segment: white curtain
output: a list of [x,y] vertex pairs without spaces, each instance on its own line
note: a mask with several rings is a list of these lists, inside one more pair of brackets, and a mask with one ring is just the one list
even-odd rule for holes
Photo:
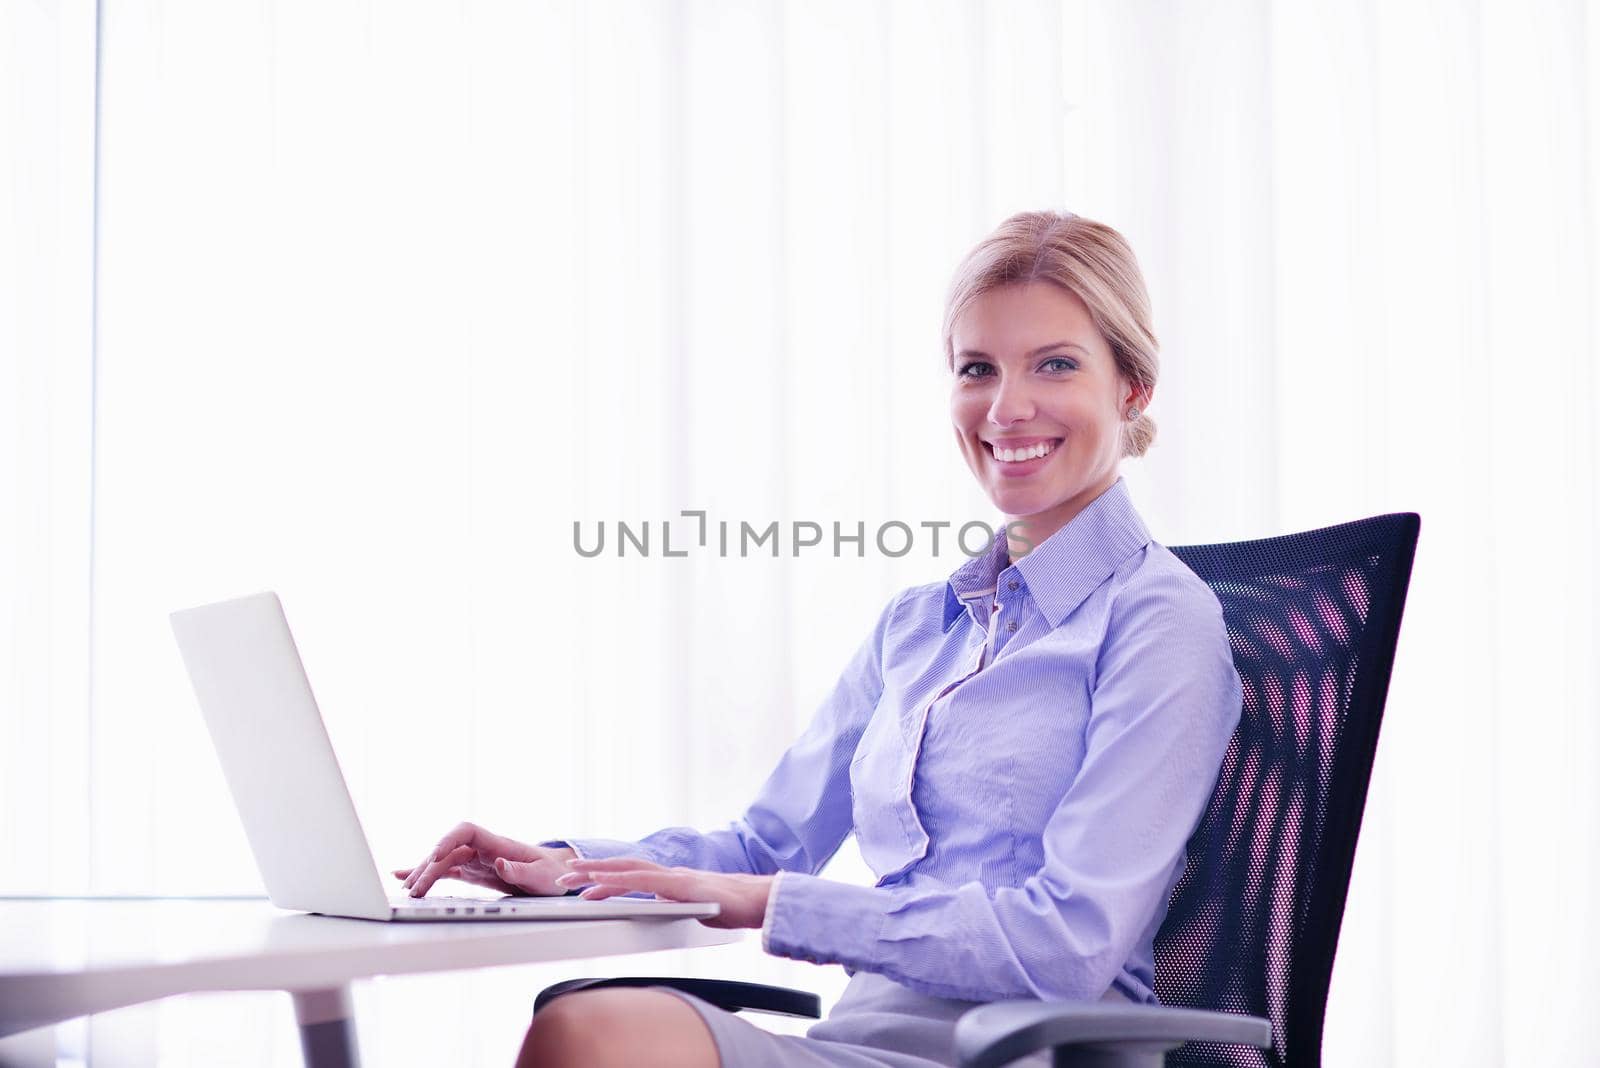
[[[896,588],[942,578],[962,560],[947,543],[890,559],[871,543],[879,524],[995,519],[952,444],[938,334],[944,286],[959,255],[1012,211],[1062,207],[1118,226],[1141,255],[1163,344],[1156,448],[1123,469],[1155,537],[1168,545],[1260,537],[1401,509],[1422,513],[1422,535],[1336,969],[1325,1045],[1328,1063],[1544,1065],[1585,1059],[1584,1008],[1600,994],[1592,897],[1600,854],[1595,437],[1600,21],[1586,3],[720,2],[398,4],[102,0],[96,108],[95,6],[17,1],[0,18],[0,155],[15,210],[0,216],[0,629],[0,892],[253,893],[260,887],[166,626],[168,610],[270,587],[280,592],[380,866],[404,865],[463,817],[528,838],[718,825],[739,812]],[[643,969],[754,978],[839,993],[840,971],[763,957],[753,937],[739,947],[645,959],[377,981],[356,989],[361,1042],[373,1063],[507,1063],[539,986],[567,975]],[[57,1029],[58,1049],[98,1064],[238,1062],[241,1034],[263,1064],[296,1063],[292,1017],[281,995],[173,999]],[[867,525],[866,550],[745,558],[715,553],[715,523]],[[573,550],[573,522],[654,527],[651,556],[582,558]],[[684,559],[661,555],[662,521],[682,544],[703,509],[713,537]],[[849,846],[828,875],[869,879]]]
[[90,533],[92,501],[92,278],[94,81],[94,16],[89,4],[0,4],[0,187],[6,196],[0,215],[0,893],[84,885],[89,871],[83,837],[89,822],[88,710],[90,701]]

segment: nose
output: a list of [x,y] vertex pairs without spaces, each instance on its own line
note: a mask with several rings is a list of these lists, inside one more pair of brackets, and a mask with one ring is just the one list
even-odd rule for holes
[[988,415],[990,422],[996,426],[1003,427],[1033,419],[1036,407],[1025,379],[1020,377],[1013,378],[1008,382],[1003,375],[997,387]]

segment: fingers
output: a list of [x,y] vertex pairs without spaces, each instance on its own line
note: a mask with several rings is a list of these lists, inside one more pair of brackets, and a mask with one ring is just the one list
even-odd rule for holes
[[696,900],[695,885],[699,874],[690,869],[669,869],[656,865],[649,868],[618,869],[612,864],[603,868],[596,866],[587,872],[575,870],[556,879],[557,885],[570,889],[587,883],[591,884],[579,895],[588,900],[599,900],[632,892],[652,893],[661,898],[673,900]]
[[[470,822],[463,822],[451,829],[407,876],[404,883],[405,888],[412,891],[414,896],[421,896],[427,892],[427,885],[417,892],[417,885],[422,882],[430,866],[440,865],[427,881],[430,886],[444,871],[446,856],[456,855],[461,848],[475,843],[494,854],[506,841]],[[466,858],[462,856],[456,863],[465,863]]]
[[522,862],[510,860],[504,857],[497,857],[494,861],[494,868],[496,876],[510,887],[536,894],[545,893],[541,889],[541,880],[535,870],[536,866],[534,862]]
[[[774,883],[772,876],[737,873],[717,873],[682,867],[669,868],[634,858],[610,858],[604,861],[572,861],[568,866],[575,869],[555,879],[556,885],[566,888],[589,884],[579,895],[588,900],[600,900],[628,893],[649,893],[661,900],[715,902],[722,909],[715,918],[701,918],[701,924],[720,928],[760,927],[766,916]],[[649,866],[626,867],[630,863]]]
[[[409,878],[410,874],[417,869],[407,868],[393,869],[391,873],[395,878],[403,880]],[[454,877],[459,878],[462,870],[460,867],[453,867],[445,874],[449,877]]]
[[433,859],[433,853],[430,852],[415,866],[408,871],[403,884],[404,888],[409,890],[425,870],[428,865]]
[[466,863],[476,855],[476,849],[469,845],[459,845],[428,863],[422,871],[415,873],[408,882],[411,897],[424,897],[435,882],[446,875],[450,869]]
[[450,830],[422,860],[418,865],[408,869],[392,869],[393,873],[414,896],[422,896],[437,879],[444,876],[452,866],[474,877],[481,867],[487,867],[493,859],[502,856],[522,861],[532,860],[544,855],[546,851],[491,832],[471,822],[462,822]]
[[640,871],[664,871],[669,870],[644,858],[619,856],[606,858],[574,858],[565,862],[565,866],[569,871],[554,880],[558,887],[569,890],[581,887],[590,887],[579,895],[591,900],[601,900],[609,897],[632,892],[632,888],[614,889],[599,886],[599,876],[606,873]]
[[695,896],[685,889],[684,879],[665,872],[639,872],[608,873],[594,878],[601,880],[582,891],[579,896],[587,900],[603,900],[611,897],[640,892],[652,894],[663,900],[688,900]]

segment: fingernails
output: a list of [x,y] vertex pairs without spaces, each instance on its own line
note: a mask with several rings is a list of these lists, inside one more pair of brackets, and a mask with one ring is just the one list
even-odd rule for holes
[[555,881],[557,885],[569,888],[581,885],[583,881],[583,877],[580,873],[572,872],[558,877]]

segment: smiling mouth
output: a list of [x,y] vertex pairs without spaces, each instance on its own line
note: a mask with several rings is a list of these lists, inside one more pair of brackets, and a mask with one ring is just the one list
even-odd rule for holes
[[1055,438],[1021,449],[996,448],[992,442],[983,442],[984,450],[1000,465],[1020,465],[1043,459],[1052,454],[1064,439]]

